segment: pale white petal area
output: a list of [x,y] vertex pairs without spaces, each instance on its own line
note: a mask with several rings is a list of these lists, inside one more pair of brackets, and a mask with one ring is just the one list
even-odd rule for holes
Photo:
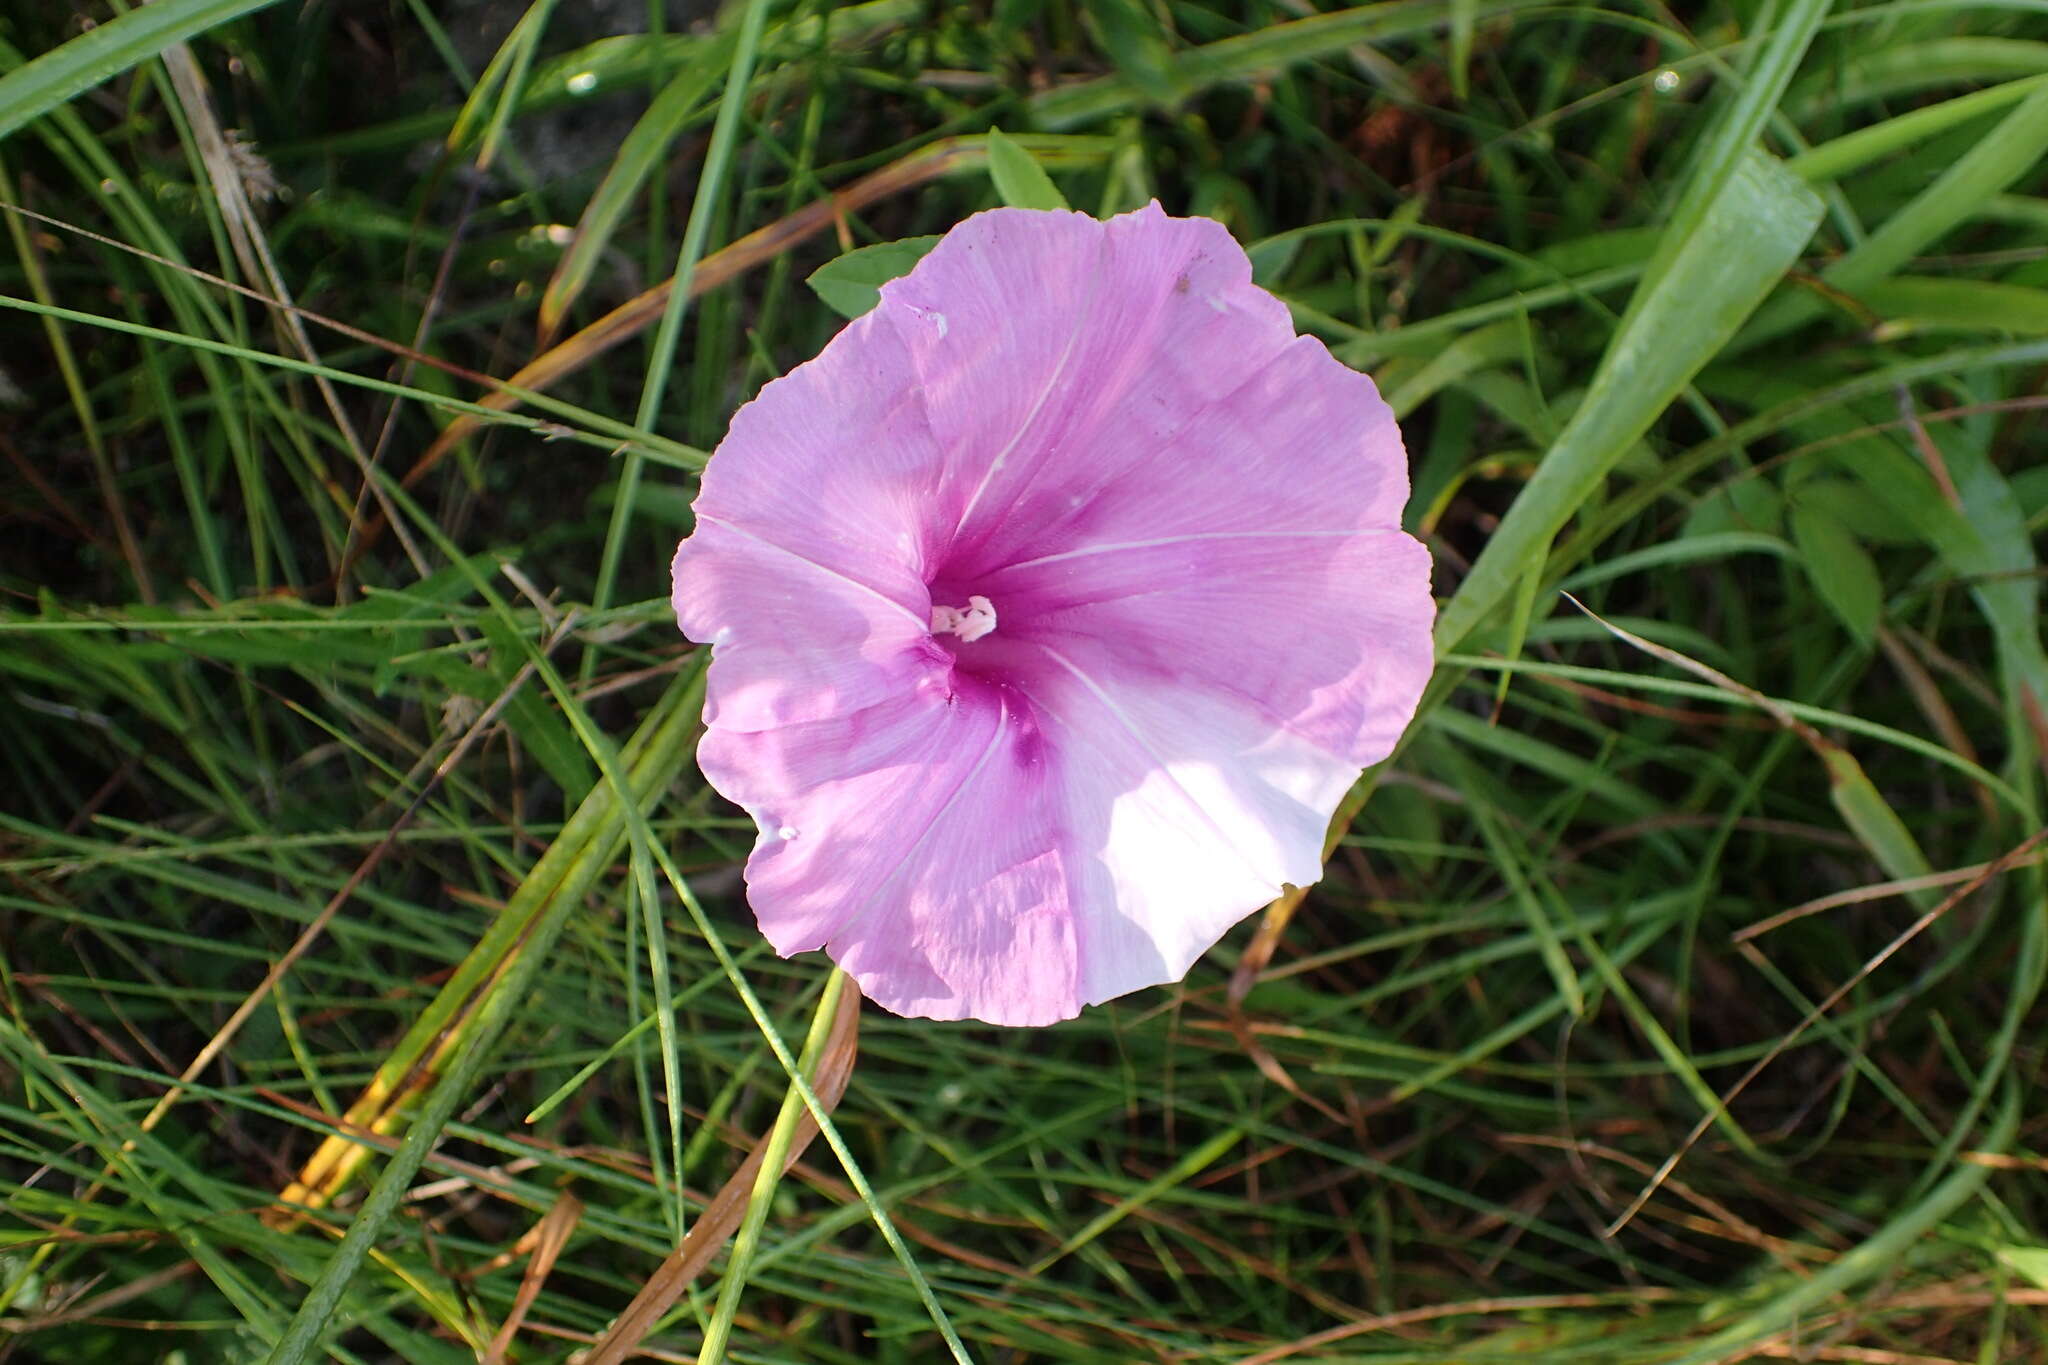
[[1032,685],[1033,700],[1044,709],[1057,767],[1057,785],[1070,829],[1089,836],[1091,894],[1076,895],[1074,915],[1081,998],[1091,1005],[1151,985],[1177,980],[1232,925],[1279,895],[1287,884],[1308,885],[1318,880],[1329,815],[1357,775],[1357,767],[1272,724],[1253,710],[1203,688],[1151,681],[1136,687],[1110,669],[1092,670],[1055,651]]

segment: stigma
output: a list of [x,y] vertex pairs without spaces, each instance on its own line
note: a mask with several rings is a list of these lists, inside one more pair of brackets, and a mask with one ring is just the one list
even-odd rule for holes
[[932,634],[953,634],[963,643],[973,643],[996,630],[997,620],[995,609],[987,597],[980,595],[970,595],[964,608],[934,605],[931,618]]

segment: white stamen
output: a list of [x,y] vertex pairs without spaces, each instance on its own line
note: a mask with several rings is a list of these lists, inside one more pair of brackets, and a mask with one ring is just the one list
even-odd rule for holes
[[934,605],[931,620],[931,628],[934,634],[955,634],[963,643],[972,643],[993,632],[998,624],[995,609],[987,597],[979,595],[970,595],[965,608]]

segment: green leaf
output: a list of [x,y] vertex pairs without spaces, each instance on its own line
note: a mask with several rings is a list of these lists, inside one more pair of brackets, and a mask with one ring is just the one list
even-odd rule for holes
[[[1890,878],[1902,881],[1925,877],[1934,869],[1907,825],[1848,749],[1829,743],[1820,752],[1828,774],[1830,800],[1848,828]],[[1931,910],[1943,897],[1937,888],[1925,887],[1907,894],[1908,899],[1922,911]]]
[[536,0],[514,26],[476,83],[449,133],[447,144],[451,150],[465,146],[480,122],[484,125],[474,165],[480,171],[492,166],[514,109],[524,96],[532,62],[552,13],[554,0]]
[[[2032,170],[2048,152],[2048,87],[2035,90],[1930,184],[1877,229],[1822,272],[1822,280],[1834,291],[1858,297],[1887,280],[1920,252],[1984,209],[1994,197]],[[1774,299],[1737,342],[1736,350],[1751,348],[1799,327],[1832,306],[1808,291]]]
[[[2039,562],[2017,498],[1980,444],[1951,439],[1951,429],[1936,427],[1927,433],[1939,449],[1961,504],[1952,505],[1918,458],[1889,442],[1869,442],[1853,470],[1866,490],[1920,532],[1926,543],[1941,555],[1949,572],[1970,584],[1970,591],[1997,638],[2001,667],[2017,691],[2014,714],[2048,706],[2048,652],[2044,652],[2040,628]],[[2020,725],[2012,731],[2013,746],[2020,752],[2032,751],[2031,726]]]
[[1677,267],[1679,255],[1691,249],[1707,219],[1725,201],[1736,180],[1760,157],[1756,142],[1773,114],[1831,5],[1831,0],[1793,0],[1769,33],[1768,38],[1694,158],[1688,177],[1622,324],[1625,332],[1642,306]]
[[1919,527],[1899,514],[1891,505],[1876,497],[1861,483],[1849,478],[1826,476],[1808,479],[1799,484],[1794,495],[1798,502],[1825,510],[1851,531],[1861,543],[1876,545],[1920,545],[1924,539]]
[[1510,318],[1469,331],[1438,351],[1411,374],[1387,386],[1385,399],[1397,417],[1405,417],[1443,388],[1482,369],[1518,358],[1523,349],[1523,329],[1518,319]]
[[1777,535],[1782,525],[1782,500],[1775,486],[1766,479],[1752,476],[1740,478],[1711,490],[1696,502],[1684,524],[1683,534],[1687,538],[1745,532]]
[[2014,1271],[2040,1288],[2048,1290],[2048,1247],[2004,1246],[1998,1250],[1999,1259]]
[[1066,200],[1034,158],[999,130],[991,129],[987,136],[990,174],[999,197],[1010,207],[1043,210],[1064,210],[1069,207]]
[[1159,23],[1139,0],[1089,0],[1087,11],[1093,19],[1102,48],[1125,79],[1151,103],[1162,108],[1172,108],[1179,94],[1172,78],[1172,51]]
[[2048,335],[2048,289],[1980,280],[1897,277],[1865,288],[1860,300],[1886,320],[1886,333],[1942,329],[2027,335]]
[[2014,499],[2020,511],[2023,522],[2033,523],[2048,515],[2048,466],[2038,466],[2015,472],[2009,481]]
[[[692,283],[725,195],[746,98],[765,29],[768,0],[747,0],[740,15],[724,84],[668,291],[652,339],[633,427],[644,436],[652,437],[694,291]],[[610,606],[641,477],[645,440],[628,445],[600,557],[591,604],[600,611]],[[600,652],[592,648],[583,655],[584,679],[592,678]]]
[[1822,202],[1776,160],[1753,151],[1741,159],[1679,245],[1658,255],[1666,263],[1651,282],[1640,288],[1584,399],[1440,616],[1436,634],[1439,655],[1450,650],[1495,610],[1562,527],[1697,372],[1718,352],[1797,258],[1822,216]]
[[1247,254],[1251,262],[1253,283],[1269,289],[1275,287],[1298,256],[1304,237],[1299,234],[1290,233],[1262,240],[1247,247]]
[[1872,559],[1853,533],[1832,513],[1814,501],[1795,499],[1790,516],[1792,534],[1808,576],[1826,603],[1859,640],[1868,645],[1875,633],[1883,605],[1882,583]]
[[172,46],[243,15],[273,4],[276,0],[157,0],[92,28],[0,78],[0,139],[82,92],[108,80]]
[[807,278],[807,283],[827,305],[849,319],[863,315],[877,304],[881,286],[908,273],[941,239],[936,235],[925,235],[863,247],[845,253],[822,265]]
[[1469,70],[1471,63],[1477,6],[1475,0],[1450,0],[1450,72],[1454,98],[1461,103],[1469,99],[1470,85]]
[[2015,77],[2025,79],[2048,70],[2048,42],[1987,35],[1968,35],[1909,42],[1896,42],[1814,70],[1798,82],[1785,101],[1786,114],[1798,125],[1821,114],[1837,115],[1843,107],[1897,100],[1932,89],[1981,86]]
[[1920,145],[1951,128],[2025,98],[2048,85],[2048,76],[2035,76],[1994,86],[1935,104],[1928,105],[1840,136],[1788,160],[1787,167],[1811,183],[1840,179],[1874,161]]

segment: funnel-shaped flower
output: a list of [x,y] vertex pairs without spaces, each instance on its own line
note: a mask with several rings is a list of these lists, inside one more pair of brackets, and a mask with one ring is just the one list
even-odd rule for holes
[[1285,306],[1251,283],[1247,256],[1217,223],[1168,217],[1155,206],[1103,223],[1079,214],[997,209],[966,220],[823,351],[743,407],[705,472],[693,533],[674,558],[674,603],[684,634],[715,646],[700,763],[709,781],[760,824],[746,879],[761,929],[783,955],[825,947],[875,1001],[902,1014],[1038,1025],[1144,986],[1177,979],[1232,924],[1282,891],[1317,880],[1328,818],[1362,766],[1385,757],[1410,718],[1432,663],[1428,553],[1398,527],[1408,485],[1399,431],[1372,384],[1293,331]]

